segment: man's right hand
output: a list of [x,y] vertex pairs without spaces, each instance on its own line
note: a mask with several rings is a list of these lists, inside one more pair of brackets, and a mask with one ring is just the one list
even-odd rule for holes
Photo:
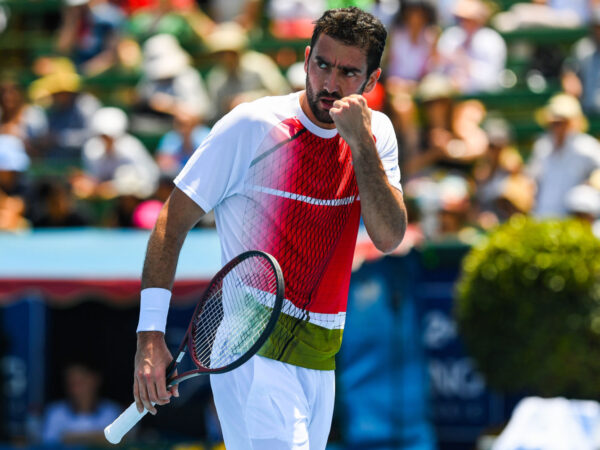
[[166,369],[173,359],[166,345],[163,332],[158,331],[146,331],[137,333],[137,349],[135,357],[134,384],[133,392],[137,408],[140,413],[146,408],[151,414],[155,415],[157,411],[152,403],[163,405],[169,403],[171,396],[179,397],[177,386],[168,391],[166,387]]

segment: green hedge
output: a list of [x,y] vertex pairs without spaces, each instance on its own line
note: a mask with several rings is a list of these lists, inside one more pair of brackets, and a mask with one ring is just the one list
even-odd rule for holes
[[545,396],[565,396],[573,398],[600,398],[600,242],[592,233],[589,224],[574,220],[537,222],[533,219],[519,216],[500,227],[470,251],[463,261],[462,274],[458,284],[455,312],[460,331],[468,350],[491,386],[506,392],[525,392]]

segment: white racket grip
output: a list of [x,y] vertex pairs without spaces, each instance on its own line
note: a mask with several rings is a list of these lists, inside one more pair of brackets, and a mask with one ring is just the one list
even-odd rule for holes
[[145,409],[141,414],[138,411],[134,401],[123,413],[104,429],[105,438],[112,444],[118,444],[126,433],[134,427],[149,411]]

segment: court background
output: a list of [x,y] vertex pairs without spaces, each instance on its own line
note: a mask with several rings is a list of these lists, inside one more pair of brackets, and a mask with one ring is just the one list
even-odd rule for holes
[[[504,424],[518,398],[490,391],[463,348],[452,317],[453,291],[460,260],[469,247],[456,245],[427,245],[404,256],[388,256],[363,263],[352,277],[347,321],[342,350],[338,358],[338,379],[337,404],[331,439],[332,448],[412,448],[470,449],[484,431]],[[2,425],[7,440],[27,442],[39,427],[44,405],[62,397],[61,369],[70,358],[93,354],[104,377],[103,394],[126,407],[131,400],[131,378],[138,310],[139,278],[148,231],[83,229],[67,231],[37,231],[18,236],[0,235],[0,291],[3,352],[0,362],[2,377]],[[128,445],[140,442],[150,445],[160,443],[210,443],[206,408],[210,397],[207,379],[201,377],[182,386],[183,397],[160,411],[159,417],[146,417]],[[183,248],[169,318],[167,340],[172,349],[177,346],[186,327],[196,297],[219,266],[220,250],[215,230],[193,230]]]

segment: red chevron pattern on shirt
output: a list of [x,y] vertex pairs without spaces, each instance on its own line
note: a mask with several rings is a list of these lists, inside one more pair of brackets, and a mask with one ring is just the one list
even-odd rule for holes
[[308,131],[297,118],[291,118],[274,127],[259,149],[251,165],[246,184],[248,196],[252,198],[244,215],[245,239],[250,247],[260,248],[274,255],[282,267],[286,283],[286,297],[297,307],[311,312],[333,314],[345,311],[351,264],[360,217],[360,206],[358,200],[358,189],[352,166],[352,158],[349,146],[338,136],[328,139],[317,136]]

